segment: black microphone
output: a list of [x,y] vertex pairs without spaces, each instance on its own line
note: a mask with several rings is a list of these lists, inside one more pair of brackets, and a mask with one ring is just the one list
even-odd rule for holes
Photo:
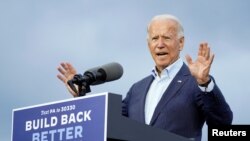
[[90,92],[90,85],[96,85],[111,81],[113,81],[119,79],[123,74],[123,70],[122,66],[118,63],[114,62],[103,65],[86,70],[83,75],[80,74],[76,74],[72,79],[68,81],[68,85],[70,86],[73,91],[77,93],[77,91],[74,85],[74,84],[78,85],[78,91],[80,96],[82,96],[86,94],[88,92]]
[[85,82],[86,80],[89,84],[90,85],[96,85],[111,81],[113,81],[119,79],[123,74],[123,70],[122,66],[119,63],[113,62],[100,66],[101,67],[96,67],[89,69],[85,71],[83,76],[85,77]]

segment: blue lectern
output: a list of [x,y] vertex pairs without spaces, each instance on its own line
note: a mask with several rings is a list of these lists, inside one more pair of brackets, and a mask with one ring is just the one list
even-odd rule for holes
[[120,95],[108,93],[101,93],[99,94],[93,94],[88,96],[70,99],[27,107],[15,109],[13,110],[12,127],[12,141],[88,141],[157,141],[189,141],[188,139],[169,132],[146,125],[130,119],[121,115],[121,106],[122,96]]

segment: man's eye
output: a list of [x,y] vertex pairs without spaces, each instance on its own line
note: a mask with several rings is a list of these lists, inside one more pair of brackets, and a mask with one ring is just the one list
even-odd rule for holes
[[164,37],[164,39],[168,40],[172,39],[168,36]]
[[152,40],[154,41],[158,39],[157,37],[153,37]]

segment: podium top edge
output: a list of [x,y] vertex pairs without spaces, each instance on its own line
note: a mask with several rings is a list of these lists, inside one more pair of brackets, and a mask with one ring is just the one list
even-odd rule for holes
[[59,103],[72,101],[84,99],[95,97],[102,96],[108,96],[106,95],[111,94],[111,92],[104,92],[100,93],[92,94],[80,97],[74,98],[74,97],[67,99],[54,101],[52,102],[48,102],[40,104],[33,105],[29,106],[19,107],[21,108],[15,108],[11,111],[14,111],[12,112],[26,109],[33,108],[43,106],[49,105],[51,104],[55,104]]

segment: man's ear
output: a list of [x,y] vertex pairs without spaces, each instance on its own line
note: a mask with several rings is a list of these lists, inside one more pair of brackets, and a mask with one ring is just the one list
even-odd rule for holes
[[183,35],[180,39],[179,37],[179,49],[180,51],[183,50],[184,46],[185,39]]
[[148,38],[146,39],[147,41],[148,48],[150,48],[150,39]]

